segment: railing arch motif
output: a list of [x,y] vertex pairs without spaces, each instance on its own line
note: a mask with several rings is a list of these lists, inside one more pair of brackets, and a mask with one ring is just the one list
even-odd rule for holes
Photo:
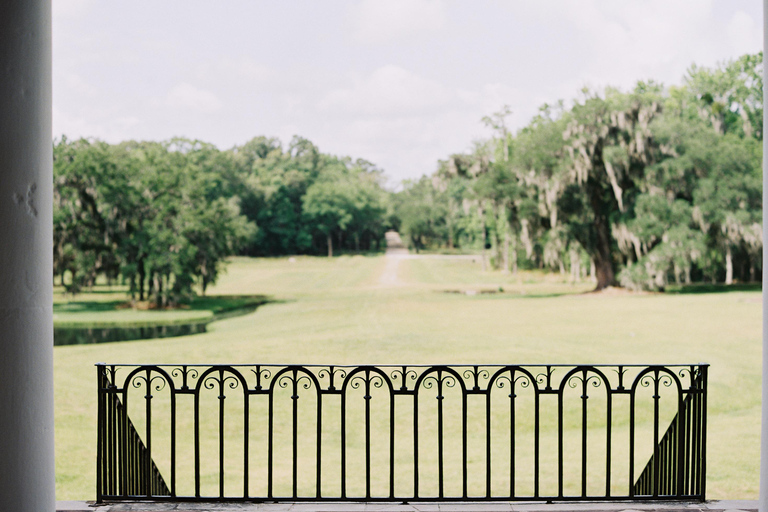
[[[98,404],[97,501],[129,499],[215,500],[352,500],[391,501],[442,500],[525,500],[648,499],[703,500],[705,495],[707,365],[295,365],[98,365]],[[143,406],[130,410],[141,427],[137,430],[128,414],[129,390],[145,390]],[[218,450],[218,464],[202,464],[201,441]],[[201,481],[215,482],[218,477],[218,495],[208,496],[201,493]],[[178,448],[180,434],[193,438],[191,454]],[[420,484],[420,473],[437,476],[434,490]],[[362,492],[350,491],[349,476],[365,483]],[[195,465],[192,484],[177,468]],[[178,493],[179,477],[185,489],[194,488],[193,494]],[[211,410],[208,418],[201,418],[202,403]],[[153,449],[156,439],[170,451]],[[159,401],[153,398],[160,392],[169,394]],[[654,439],[648,446],[639,444],[647,437]],[[650,458],[640,460],[638,453],[651,453]],[[516,486],[517,477],[526,479],[522,487]],[[427,467],[418,454],[427,453]],[[233,454],[239,465],[230,468]],[[153,432],[153,422],[163,426]],[[595,421],[601,426],[591,433]],[[279,408],[281,424],[275,420]]]

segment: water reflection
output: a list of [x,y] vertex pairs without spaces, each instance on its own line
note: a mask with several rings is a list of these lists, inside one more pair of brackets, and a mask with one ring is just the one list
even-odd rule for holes
[[206,332],[207,322],[186,324],[129,327],[79,328],[54,328],[54,346],[113,342],[182,336],[202,333]]

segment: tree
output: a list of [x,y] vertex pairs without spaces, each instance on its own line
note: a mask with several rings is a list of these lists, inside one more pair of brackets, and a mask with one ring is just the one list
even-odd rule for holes
[[325,236],[327,245],[328,257],[333,257],[333,234],[343,232],[353,219],[353,200],[350,193],[349,184],[345,179],[339,176],[321,179],[311,185],[302,200],[304,215],[308,222],[314,225],[315,229]]
[[575,104],[568,117],[568,125],[563,135],[566,140],[570,166],[568,181],[571,195],[584,194],[576,203],[571,196],[570,207],[579,205],[578,210],[570,210],[569,223],[573,235],[590,255],[595,265],[598,291],[615,283],[616,265],[614,258],[615,241],[612,235],[612,225],[631,210],[631,205],[639,190],[646,166],[654,162],[655,147],[650,128],[651,121],[661,112],[661,89],[654,84],[639,83],[633,93],[626,95],[608,88],[604,98],[586,91],[584,100]]

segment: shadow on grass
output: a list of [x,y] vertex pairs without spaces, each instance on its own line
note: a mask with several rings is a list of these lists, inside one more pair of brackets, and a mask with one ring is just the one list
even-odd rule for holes
[[763,286],[759,283],[742,283],[727,285],[721,283],[713,284],[699,283],[687,285],[670,285],[665,288],[665,293],[670,294],[705,294],[720,293],[743,292],[760,292]]
[[54,313],[72,313],[95,312],[109,312],[118,310],[126,301],[122,300],[106,301],[82,301],[73,300],[63,303],[53,303],[53,309]]

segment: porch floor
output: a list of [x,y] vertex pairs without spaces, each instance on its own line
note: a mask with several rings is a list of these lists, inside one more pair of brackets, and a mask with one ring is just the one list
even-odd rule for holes
[[183,512],[393,512],[603,512],[758,512],[758,502],[749,500],[725,500],[699,503],[650,502],[631,502],[617,503],[593,502],[548,504],[544,503],[494,502],[431,503],[425,502],[404,504],[351,502],[337,503],[296,503],[290,502],[268,503],[224,503],[152,502],[127,502],[96,505],[92,502],[80,501],[58,501],[56,512],[164,512],[168,511]]

